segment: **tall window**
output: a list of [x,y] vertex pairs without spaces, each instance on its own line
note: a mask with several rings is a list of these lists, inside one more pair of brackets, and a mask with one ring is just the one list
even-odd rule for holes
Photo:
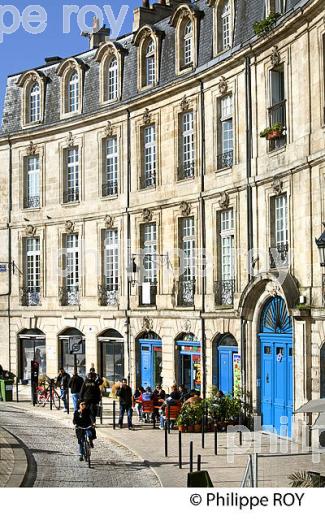
[[320,352],[320,398],[325,398],[325,344],[324,344],[321,349]]
[[183,41],[183,64],[184,68],[192,65],[193,59],[193,25],[191,20],[187,21],[184,28]]
[[286,266],[288,259],[288,216],[287,195],[285,194],[271,198],[271,237],[270,260],[270,264],[271,268]]
[[286,4],[286,0],[269,0],[269,12],[268,14],[272,12],[275,13],[283,14],[285,12]]
[[116,100],[118,97],[118,63],[116,57],[113,57],[109,64],[108,69],[108,75],[107,82],[108,80],[107,96],[107,100],[110,101]]
[[215,293],[217,305],[232,305],[233,301],[235,285],[235,273],[234,250],[234,212],[232,208],[231,209],[223,211],[219,213],[219,235],[218,240],[220,255],[218,283],[216,281],[216,291]]
[[118,190],[118,141],[117,136],[109,137],[105,142],[105,171],[102,196],[106,196],[113,195],[117,194]]
[[31,123],[40,121],[41,114],[40,97],[40,88],[39,83],[35,82],[32,86],[30,91],[29,106],[29,119]]
[[[280,125],[284,130],[286,127],[286,109],[285,90],[284,67],[285,66],[281,65],[279,67],[275,68],[270,71],[270,96],[269,119],[269,124],[271,128],[274,125]],[[269,140],[270,151],[285,145],[286,141],[285,135],[282,132],[278,138]]]
[[219,50],[224,50],[228,49],[231,45],[231,10],[230,1],[225,0],[223,3],[221,11],[221,49]]
[[118,232],[117,228],[112,230],[107,230],[105,235],[104,268],[104,274],[105,278],[106,290],[110,292],[117,292],[119,288],[119,255]]
[[179,225],[179,231],[181,255],[180,262],[180,278],[178,296],[179,294],[179,305],[194,305],[195,283],[195,249],[196,245],[195,234],[195,228],[194,217],[180,218]]
[[142,188],[154,187],[156,184],[156,132],[155,125],[150,125],[143,128],[144,156],[144,167],[142,183]]
[[62,305],[77,305],[79,302],[79,238],[78,234],[67,234],[65,237],[65,285],[63,289],[62,288],[61,301]]
[[40,208],[40,178],[39,155],[34,156],[30,156],[26,158],[25,167],[25,189],[24,204],[24,208]]
[[29,238],[25,239],[25,285],[23,293],[23,304],[28,306],[35,305],[39,305],[40,301],[40,240],[37,236],[37,238]]
[[63,202],[66,203],[75,202],[79,201],[79,147],[72,147],[66,150],[66,159],[65,163],[66,168],[65,175],[65,189],[63,198]]
[[219,111],[220,115],[219,124],[219,135],[218,146],[219,150],[218,157],[218,169],[230,167],[233,165],[233,109],[232,94],[229,94],[220,99]]
[[180,180],[194,177],[194,162],[195,158],[194,141],[194,116],[193,112],[187,112],[180,115],[180,156],[178,176]]
[[146,47],[145,58],[145,85],[143,86],[151,86],[155,84],[156,75],[155,52],[155,45],[153,39],[151,38],[148,42]]
[[140,291],[140,305],[155,305],[157,289],[157,260],[156,256],[157,252],[157,234],[156,223],[149,223],[141,226],[141,246],[143,262],[142,285]]
[[77,112],[79,109],[79,76],[77,72],[76,71],[71,74],[67,86],[67,112]]

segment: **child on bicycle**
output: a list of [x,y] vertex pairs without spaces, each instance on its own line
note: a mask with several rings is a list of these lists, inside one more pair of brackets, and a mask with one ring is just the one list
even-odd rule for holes
[[86,403],[82,401],[79,406],[79,410],[74,413],[73,424],[76,425],[76,435],[78,440],[79,448],[80,461],[82,461],[84,457],[82,439],[83,441],[83,435],[85,435],[86,430],[79,428],[89,428],[88,433],[89,431],[89,441],[92,448],[94,447],[93,440],[96,436],[93,421],[90,412],[89,408],[87,408]]

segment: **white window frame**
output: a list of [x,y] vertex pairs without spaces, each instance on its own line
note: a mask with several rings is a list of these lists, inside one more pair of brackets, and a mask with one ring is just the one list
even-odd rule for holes
[[220,14],[221,32],[221,50],[226,50],[231,47],[231,39],[232,35],[231,26],[231,5],[230,0],[226,0],[223,2],[222,9]]
[[[39,155],[31,155],[26,157],[26,167],[25,178],[26,182],[25,187],[25,201],[24,206],[26,209],[31,208],[40,208],[40,160]],[[33,202],[32,199],[36,199]]]
[[195,149],[194,134],[194,112],[192,111],[181,113],[181,162],[180,166],[182,170],[182,175],[181,176],[183,179],[188,178],[192,178],[194,175]]
[[221,141],[221,153],[224,154],[233,151],[234,145],[234,140],[233,117],[233,98],[231,93],[220,98],[220,119]]
[[152,37],[148,41],[145,48],[145,86],[150,87],[155,85],[156,79],[156,58],[155,43]]
[[143,154],[144,152],[143,163],[144,167],[143,172],[143,187],[145,188],[152,187],[156,186],[156,168],[157,164],[156,147],[156,125],[154,124],[143,127],[143,141],[144,147]]
[[105,159],[104,163],[103,192],[103,196],[107,196],[116,195],[118,192],[119,161],[119,155],[118,138],[117,135],[106,138],[104,142],[104,149],[105,151],[104,155]]
[[64,200],[65,203],[78,202],[80,201],[80,151],[78,146],[74,146],[66,149],[66,157],[65,186],[66,196]]
[[41,117],[41,90],[40,86],[38,82],[35,82],[31,87],[29,97],[29,122],[31,123],[35,123],[40,121]]
[[157,257],[156,259],[157,251],[157,227],[156,222],[149,223],[143,224],[143,230],[142,228],[143,238],[142,251],[144,256],[143,257],[143,264],[144,272],[143,281],[153,284],[157,283]]
[[26,288],[28,292],[32,294],[36,293],[40,293],[40,284],[41,280],[40,273],[40,237],[34,237],[32,238],[26,238],[25,248],[26,252],[25,263],[25,270]]
[[194,217],[183,217],[181,223],[181,236],[182,258],[181,268],[182,267],[181,277],[184,282],[191,282],[195,281],[196,271],[196,267],[195,262],[196,258],[195,253],[196,243],[195,228],[195,224]]
[[235,233],[234,224],[234,212],[232,207],[230,209],[222,211],[220,214],[220,267],[221,281],[231,281],[235,279],[235,266],[234,243],[235,238],[234,233]]
[[107,72],[107,100],[110,101],[114,101],[118,99],[118,84],[119,80],[118,73],[118,61],[116,56],[113,56],[110,61],[108,65]]
[[79,111],[79,98],[80,80],[79,75],[77,70],[73,70],[68,78],[67,83],[67,113],[75,113]]
[[187,20],[184,26],[183,33],[183,64],[184,68],[189,67],[193,64],[193,40],[194,32],[193,23],[191,19]]
[[278,196],[274,198],[274,218],[275,216],[274,225],[274,231],[275,247],[279,247],[284,246],[288,244],[288,206],[287,195],[283,194]]
[[105,234],[104,247],[104,271],[105,289],[110,292],[117,292],[119,289],[119,244],[118,229],[112,229],[110,230],[106,230]]
[[65,235],[65,241],[66,263],[65,270],[66,268],[65,285],[67,291],[78,292],[79,290],[79,237],[78,233],[73,233]]

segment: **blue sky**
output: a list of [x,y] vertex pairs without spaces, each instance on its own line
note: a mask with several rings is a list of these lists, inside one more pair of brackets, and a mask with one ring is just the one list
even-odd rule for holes
[[[7,4],[3,3],[2,6],[9,5],[14,6],[22,14],[25,8],[32,5],[40,6],[44,8],[47,14],[47,26],[41,34],[28,34],[20,23],[20,28],[11,34],[3,34],[3,41],[0,45],[0,115],[2,111],[7,76],[11,74],[43,65],[45,57],[54,56],[64,57],[80,53],[88,49],[88,40],[80,36],[80,30],[77,20],[77,15],[71,15],[71,31],[68,35],[63,33],[63,14],[64,6],[74,5],[80,7],[95,5],[103,11],[104,21],[109,26],[104,6],[110,6],[116,18],[117,18],[122,6],[128,6],[127,14],[122,27],[121,34],[130,32],[132,28],[133,9],[142,4],[141,0],[38,0],[8,0]],[[10,26],[14,23],[12,14],[0,12],[0,36],[5,25]],[[86,18],[86,23],[90,26],[94,14],[90,12]]]

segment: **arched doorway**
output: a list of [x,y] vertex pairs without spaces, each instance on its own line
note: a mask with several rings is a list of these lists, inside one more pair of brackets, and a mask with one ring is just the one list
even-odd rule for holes
[[111,387],[115,382],[123,380],[124,375],[124,340],[122,335],[117,331],[113,329],[108,329],[98,337],[99,353],[99,370],[102,376],[108,380]]
[[320,352],[320,398],[325,398],[325,344],[324,344],[321,349]]
[[201,344],[192,333],[183,333],[176,339],[176,347],[178,351],[178,365],[177,369],[178,375],[178,380],[179,384],[183,384],[188,390],[193,389],[201,392],[202,379],[201,360]]
[[217,351],[216,355],[217,367],[217,387],[226,395],[231,395],[235,393],[237,394],[240,386],[240,357],[238,353],[238,344],[234,337],[230,334],[224,334],[217,343]]
[[293,357],[292,336],[292,321],[289,315],[285,301],[280,296],[276,296],[266,302],[262,312],[260,324],[260,373],[261,389],[260,394],[262,425],[266,429],[273,428],[278,434],[291,436],[291,424],[293,408],[293,368],[292,361]]
[[46,374],[46,338],[44,333],[38,329],[25,329],[18,335],[19,341],[19,348],[18,365],[19,377],[24,384],[29,383],[31,378],[31,362],[36,360],[39,364],[39,374]]
[[[86,378],[86,351],[85,338],[81,331],[75,328],[67,328],[59,337],[60,346],[59,353],[59,365],[72,376],[75,367],[77,370],[79,375]],[[78,345],[78,349],[74,345]]]
[[136,376],[137,386],[141,384],[144,388],[149,387],[153,388],[158,384],[162,384],[162,339],[153,331],[144,332],[137,340],[136,359]]

